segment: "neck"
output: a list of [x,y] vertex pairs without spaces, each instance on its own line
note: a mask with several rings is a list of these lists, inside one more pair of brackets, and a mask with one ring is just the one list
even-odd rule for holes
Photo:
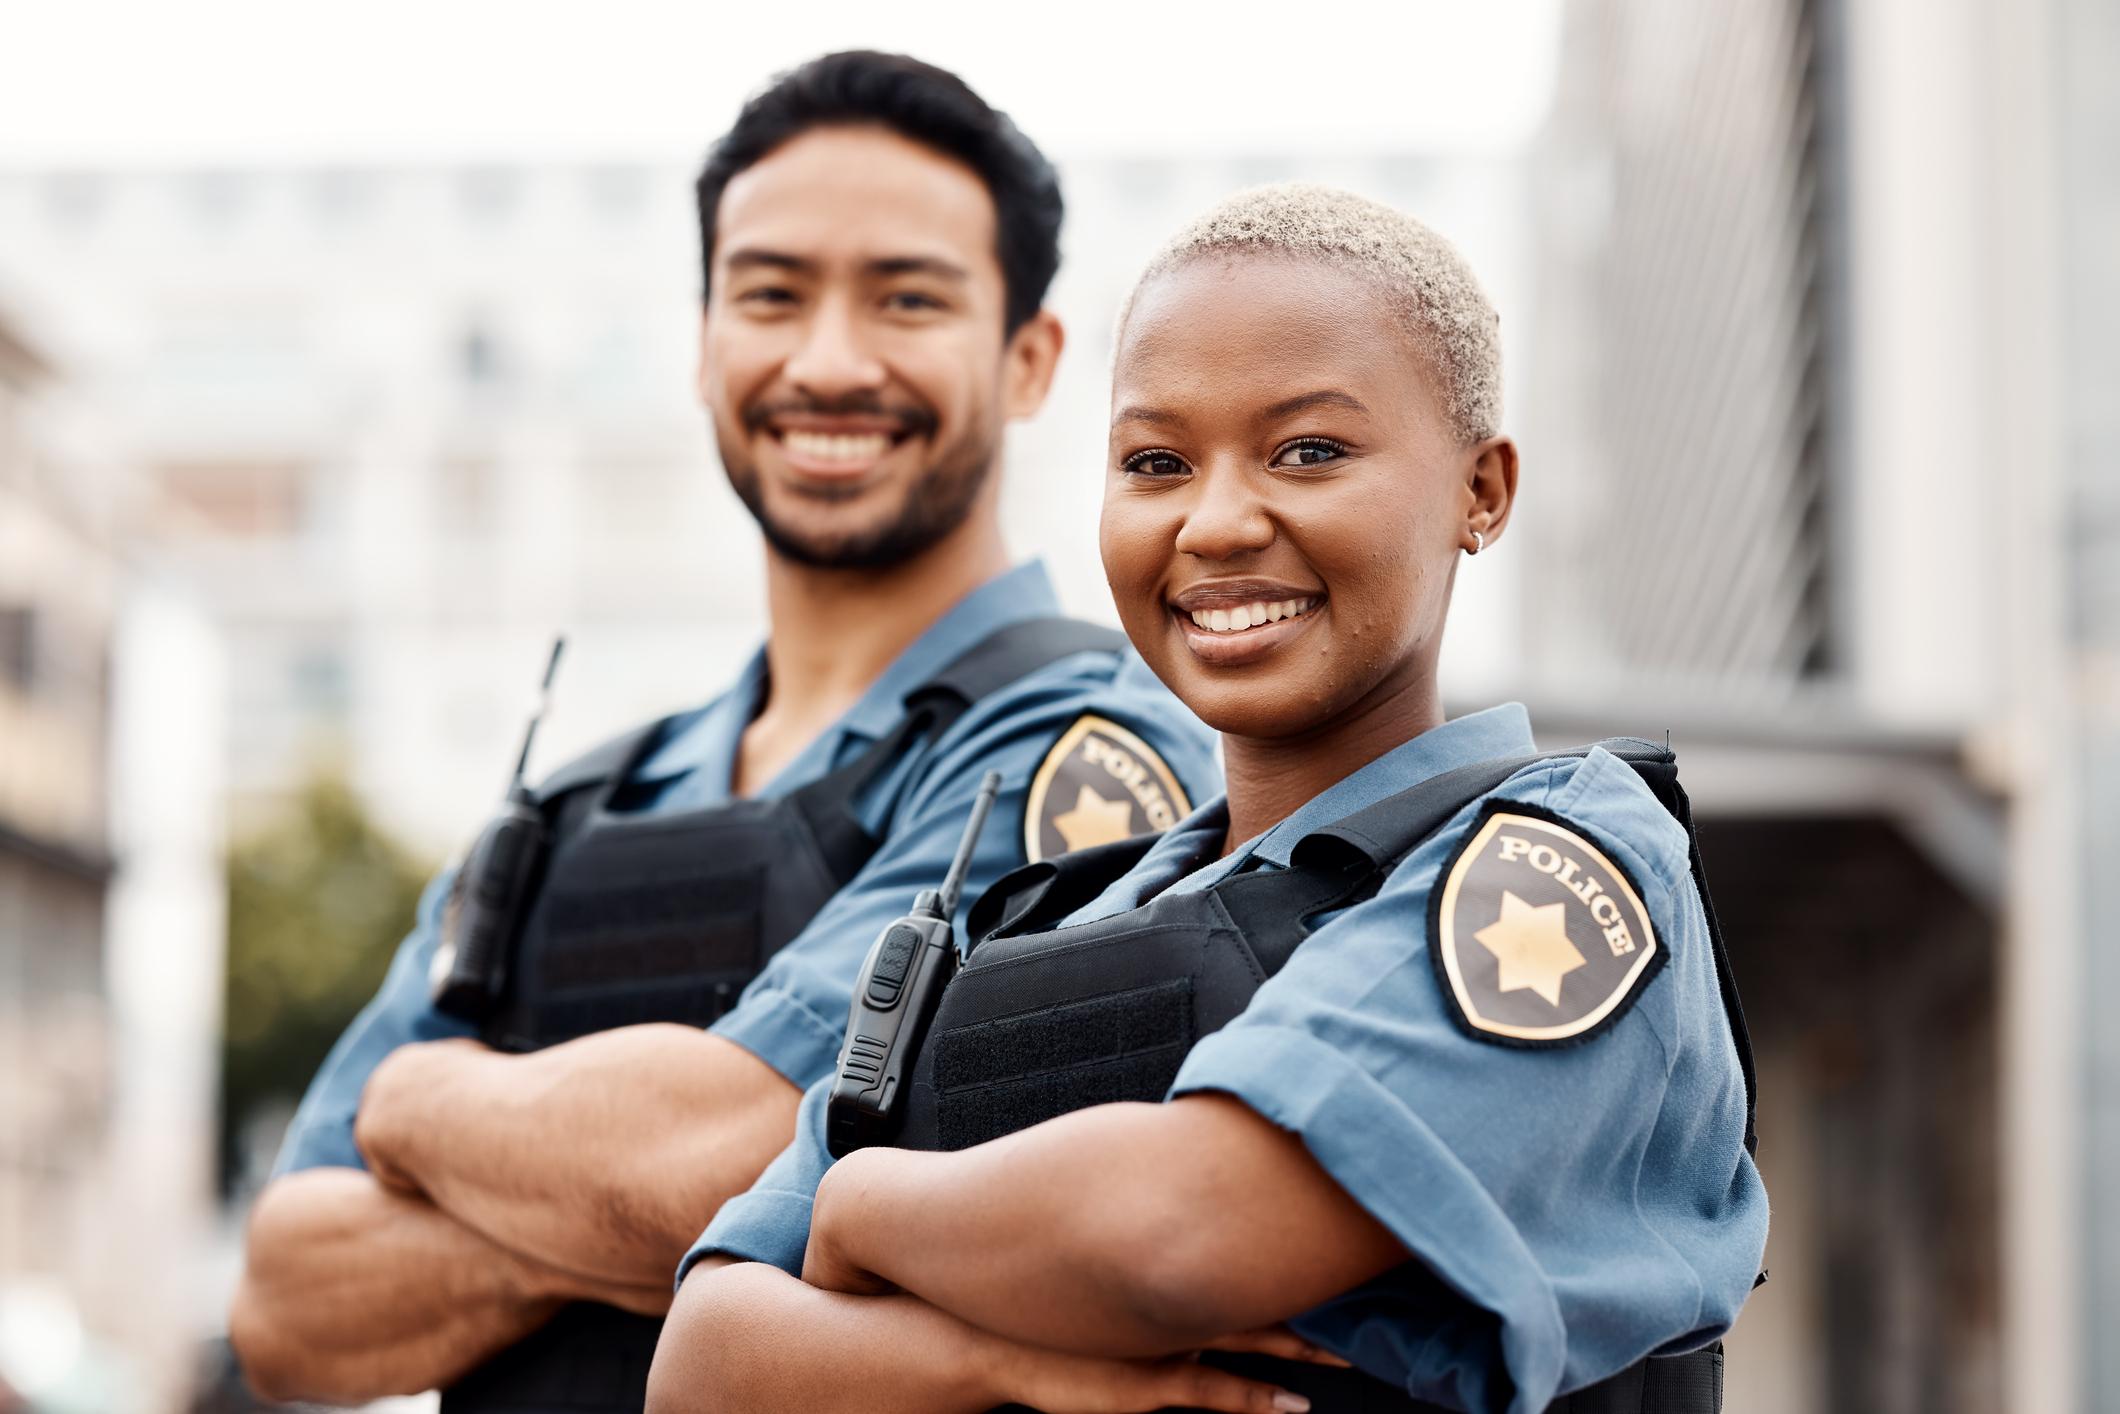
[[1222,735],[1229,819],[1223,853],[1275,826],[1318,795],[1367,764],[1444,721],[1432,663],[1426,663],[1396,690],[1370,697],[1342,716],[1299,737],[1266,739]]
[[768,548],[767,597],[769,624],[766,651],[770,685],[766,711],[837,718],[913,642],[966,595],[1007,568],[1007,553],[992,509],[981,506],[954,531],[910,560],[879,570],[826,569],[797,563]]

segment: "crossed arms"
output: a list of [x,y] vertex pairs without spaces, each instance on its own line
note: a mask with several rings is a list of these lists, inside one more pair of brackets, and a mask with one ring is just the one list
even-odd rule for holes
[[833,1166],[817,1192],[802,1281],[764,1264],[700,1264],[688,1277],[671,1309],[648,1394],[651,1414],[701,1410],[984,1410],[1011,1400],[1051,1409],[1143,1410],[1178,1404],[1229,1410],[1292,1408],[1270,1388],[1175,1356],[1215,1346],[1329,1360],[1273,1326],[1408,1259],[1403,1246],[1337,1186],[1297,1139],[1231,1098],[1202,1094],[1163,1104],[1099,1105],[955,1154],[866,1149]]
[[719,1037],[679,1025],[643,1025],[605,1032],[527,1055],[504,1055],[463,1039],[402,1046],[376,1067],[363,1092],[353,1135],[369,1170],[317,1167],[269,1183],[250,1217],[244,1272],[231,1315],[231,1338],[251,1383],[266,1396],[350,1402],[446,1385],[536,1328],[570,1300],[596,1301],[656,1315],[668,1306],[671,1272],[721,1202],[748,1187],[791,1134],[799,1092],[755,1055]]

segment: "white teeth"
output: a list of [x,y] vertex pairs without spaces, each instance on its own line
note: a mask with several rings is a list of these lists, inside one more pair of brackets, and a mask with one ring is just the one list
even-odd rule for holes
[[1194,610],[1188,615],[1196,625],[1212,632],[1235,632],[1301,615],[1315,607],[1317,602],[1313,597],[1274,602],[1257,602],[1232,609]]
[[783,444],[791,454],[807,460],[851,465],[868,463],[879,459],[888,451],[890,440],[887,435],[879,433],[853,434],[832,434],[791,430],[782,435]]

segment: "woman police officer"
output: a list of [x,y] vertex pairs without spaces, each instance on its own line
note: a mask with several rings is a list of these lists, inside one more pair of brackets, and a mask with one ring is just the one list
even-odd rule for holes
[[830,1162],[824,1085],[807,1095],[795,1143],[749,1193],[723,1208],[689,1259],[657,1358],[650,1408],[979,1409],[1012,1400],[1049,1410],[1381,1408],[1712,1408],[1716,1368],[1644,1358],[1706,1348],[1737,1316],[1764,1246],[1767,1201],[1749,1152],[1750,1062],[1668,754],[1636,743],[1539,758],[1518,705],[1443,720],[1435,670],[1458,557],[1491,546],[1507,525],[1518,485],[1515,447],[1500,435],[1496,316],[1456,251],[1411,218],[1334,189],[1284,185],[1237,195],[1178,236],[1150,265],[1119,324],[1101,551],[1126,632],[1166,685],[1222,736],[1229,791],[1147,847],[1105,849],[996,890],[974,916],[981,940],[948,988],[919,1056],[900,1141]]

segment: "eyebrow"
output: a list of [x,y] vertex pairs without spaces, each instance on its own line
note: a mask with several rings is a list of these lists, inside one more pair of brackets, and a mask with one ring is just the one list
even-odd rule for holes
[[956,282],[964,282],[970,280],[970,272],[958,264],[938,257],[922,256],[899,256],[874,259],[866,262],[864,269],[872,275],[891,276],[924,274]]
[[[925,275],[960,283],[970,280],[970,271],[955,263],[939,257],[907,255],[876,258],[863,263],[863,272],[871,276],[892,277],[910,275]],[[818,262],[792,253],[759,247],[743,247],[731,251],[725,259],[732,270],[763,267],[802,273],[815,273],[819,268]]]
[[1185,421],[1179,414],[1157,408],[1135,405],[1120,410],[1113,419],[1114,423],[1137,421],[1163,426],[1180,426]]
[[758,267],[783,269],[801,272],[813,271],[817,268],[815,262],[789,253],[756,247],[742,247],[729,252],[725,260],[731,269]]
[[1261,415],[1262,420],[1271,421],[1299,412],[1321,407],[1334,407],[1368,416],[1370,411],[1364,403],[1350,394],[1338,390],[1324,389],[1299,395],[1279,401],[1264,409]]
[[[1262,410],[1259,421],[1274,421],[1299,412],[1319,407],[1335,407],[1365,415],[1371,412],[1364,403],[1350,394],[1337,390],[1323,389],[1302,394],[1279,401]],[[1133,405],[1122,409],[1115,415],[1113,422],[1138,421],[1161,426],[1181,426],[1185,420],[1178,413],[1147,406]]]

